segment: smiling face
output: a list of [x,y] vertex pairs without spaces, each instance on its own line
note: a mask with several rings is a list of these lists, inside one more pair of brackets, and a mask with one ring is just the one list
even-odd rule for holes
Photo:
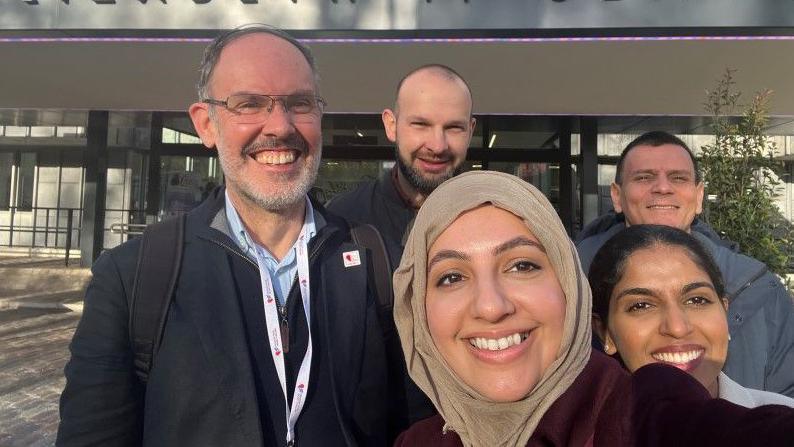
[[[285,111],[281,103],[275,104],[268,118],[261,123],[243,124],[233,122],[232,112],[220,106],[213,106],[203,103],[194,103],[190,109],[190,116],[205,146],[217,148],[229,194],[236,203],[242,202],[269,210],[283,209],[302,202],[306,193],[315,180],[321,157],[321,114],[295,116]],[[317,95],[313,72],[300,50],[281,38],[263,33],[255,33],[242,36],[228,44],[223,50],[210,78],[209,92],[213,99],[222,101],[235,94],[292,95],[300,94]]]
[[[522,220],[507,211],[488,205],[464,212],[438,238],[429,249],[426,306],[429,330],[435,345],[447,363],[461,380],[487,398],[499,402],[517,401],[528,395],[558,355],[563,331],[566,301],[564,293],[544,249]],[[482,231],[486,222],[489,231]]]
[[397,162],[402,176],[415,191],[427,195],[445,180],[449,179],[462,168],[476,122],[471,116],[472,103],[470,94],[465,84],[459,79],[433,68],[429,68],[416,72],[405,79],[400,89],[395,110],[385,109],[382,116],[387,137],[397,145]]
[[654,224],[671,226],[688,231],[694,218],[701,212],[704,190],[703,183],[696,182],[694,166],[685,149],[672,143],[659,146],[640,145],[627,152],[624,160],[621,184],[613,183],[611,187],[612,200],[615,211],[624,213],[627,225]]
[[637,250],[627,259],[623,275],[615,286],[610,299],[606,338],[607,352],[613,354],[615,349],[631,372],[649,363],[663,362],[688,372],[709,390],[713,397],[717,395],[717,377],[726,360],[728,344],[728,330],[725,304],[717,295],[708,274],[695,263],[683,248],[657,244],[649,248]]

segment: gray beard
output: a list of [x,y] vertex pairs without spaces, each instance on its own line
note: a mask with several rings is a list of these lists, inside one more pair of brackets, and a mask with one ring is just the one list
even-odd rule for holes
[[[267,211],[282,211],[290,208],[301,202],[315,182],[317,177],[322,155],[322,148],[320,147],[315,157],[312,165],[308,165],[300,173],[298,178],[286,188],[274,192],[268,195],[259,194],[245,181],[235,181],[232,186],[227,179],[227,186],[230,186],[248,201]],[[218,154],[221,168],[226,174],[227,170],[227,154],[219,149]],[[252,145],[243,149],[242,153],[250,153],[258,147],[268,147],[276,143],[263,143],[265,144]],[[300,150],[302,157],[308,150],[304,142],[293,142],[292,146]]]
[[238,188],[239,192],[249,200],[261,208],[270,211],[282,211],[290,208],[302,202],[315,181],[318,173],[319,163],[311,167],[309,171],[302,175],[292,187],[269,196],[258,196],[246,188]]

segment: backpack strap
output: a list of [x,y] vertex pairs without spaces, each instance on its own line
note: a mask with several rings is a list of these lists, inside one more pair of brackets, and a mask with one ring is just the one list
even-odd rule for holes
[[384,331],[390,331],[394,325],[392,313],[393,307],[392,270],[384,242],[379,232],[370,224],[353,223],[350,232],[354,243],[364,247],[370,251],[373,269],[374,288],[377,294],[377,302],[378,316]]
[[134,358],[135,373],[144,384],[147,380],[155,356],[160,345],[166,319],[178,278],[182,259],[185,219],[184,215],[149,225],[144,231],[141,241],[131,299],[129,329]]

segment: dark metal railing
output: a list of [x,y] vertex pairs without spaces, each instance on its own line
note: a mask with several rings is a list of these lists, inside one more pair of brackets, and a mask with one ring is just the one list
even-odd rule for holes
[[115,238],[106,239],[105,249],[111,248],[141,234],[146,225],[146,217],[145,210],[131,209],[113,209],[107,208],[105,211],[105,225],[109,225],[104,228],[105,231],[118,236],[117,240]]
[[30,207],[8,207],[0,210],[0,238],[7,247],[65,248],[65,261],[68,266],[71,248],[80,244],[80,229],[82,222],[82,210],[78,208]]

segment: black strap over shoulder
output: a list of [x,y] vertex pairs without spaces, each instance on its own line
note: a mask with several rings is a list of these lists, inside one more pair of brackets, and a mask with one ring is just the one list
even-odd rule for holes
[[134,357],[135,372],[142,382],[146,383],[156,353],[159,348],[167,315],[179,274],[181,264],[184,238],[185,215],[147,226],[142,236],[131,300],[129,328]]
[[377,293],[378,316],[381,322],[381,326],[385,331],[393,325],[393,319],[392,314],[393,306],[392,271],[388,254],[386,250],[385,244],[379,232],[371,224],[364,224],[356,223],[351,226],[350,232],[354,243],[370,250],[373,269],[375,290]]

